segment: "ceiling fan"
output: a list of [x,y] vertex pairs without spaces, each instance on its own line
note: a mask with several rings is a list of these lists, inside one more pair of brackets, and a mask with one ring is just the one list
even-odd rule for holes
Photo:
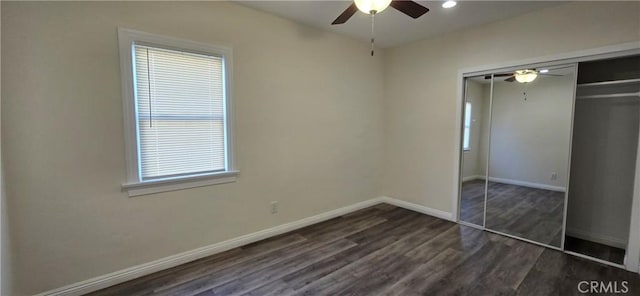
[[333,25],[342,24],[349,20],[354,15],[357,10],[360,10],[365,13],[373,15],[377,13],[381,12],[389,6],[390,6],[403,13],[415,19],[423,15],[429,11],[429,9],[413,1],[401,0],[354,0],[354,2],[331,23]]
[[371,32],[372,36],[371,41],[371,55],[374,56],[374,16],[385,9],[390,6],[399,11],[415,19],[416,19],[428,12],[429,9],[413,1],[403,0],[354,0],[352,4],[348,7],[331,23],[332,25],[343,24],[349,20],[358,10],[371,15]]
[[[529,83],[535,80],[539,76],[564,76],[562,75],[552,74],[548,74],[549,70],[545,69],[539,71],[535,69],[526,69],[522,70],[517,70],[513,72],[509,73],[498,73],[493,75],[494,78],[501,77],[509,77],[503,81],[512,82],[516,81],[520,83]],[[490,75],[486,75],[483,79],[490,79],[493,77]]]

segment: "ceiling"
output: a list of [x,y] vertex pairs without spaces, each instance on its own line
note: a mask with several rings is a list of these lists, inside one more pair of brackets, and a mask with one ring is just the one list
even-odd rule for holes
[[[415,20],[392,8],[388,8],[375,17],[375,34],[376,46],[384,48],[391,47],[457,30],[516,16],[540,9],[560,4],[560,1],[459,1],[456,7],[449,9],[441,8],[442,1],[415,1],[431,9],[428,13]],[[329,25],[332,21],[350,5],[351,1],[242,1],[237,2],[243,5],[283,17],[303,24],[353,37],[365,41],[369,41],[371,37],[371,21],[369,15],[358,12],[346,23],[341,25]]]

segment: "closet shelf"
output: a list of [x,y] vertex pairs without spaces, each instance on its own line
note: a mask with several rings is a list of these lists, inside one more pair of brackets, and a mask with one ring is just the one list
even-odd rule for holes
[[640,98],[640,92],[636,92],[632,93],[622,93],[608,94],[588,95],[576,96],[577,99],[597,99],[616,98],[627,98],[631,97],[631,98],[635,97]]
[[581,88],[591,87],[606,86],[620,85],[629,84],[640,84],[640,78],[636,79],[616,80],[600,82],[588,83],[578,84],[577,86]]
[[577,94],[576,99],[596,99],[619,98],[640,98],[640,79],[626,79],[624,80],[618,80],[599,82],[580,84],[578,84]]

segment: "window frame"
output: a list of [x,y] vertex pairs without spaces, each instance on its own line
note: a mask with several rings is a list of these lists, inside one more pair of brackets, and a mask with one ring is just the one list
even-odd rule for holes
[[[463,147],[463,151],[467,152],[471,150],[471,136],[472,114],[472,103],[468,101],[466,103],[465,101],[464,115],[463,113],[464,118],[463,123],[463,141],[462,145]],[[466,147],[464,139],[468,139],[468,144]],[[467,124],[467,113],[469,118],[469,123],[467,127]]]
[[[119,46],[124,119],[124,126],[126,169],[126,180],[121,187],[131,196],[143,195],[225,183],[235,182],[239,171],[235,168],[232,90],[232,48],[159,35],[122,28],[118,28],[118,40]],[[178,51],[209,55],[221,57],[223,61],[224,88],[225,94],[224,105],[225,145],[225,171],[194,174],[159,179],[143,180],[140,174],[139,140],[136,114],[137,110],[135,89],[134,60],[135,44]]]

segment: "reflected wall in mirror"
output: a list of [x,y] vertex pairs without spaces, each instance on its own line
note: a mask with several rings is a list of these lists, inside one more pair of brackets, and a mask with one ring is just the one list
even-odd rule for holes
[[487,187],[487,199],[485,228],[555,247],[561,248],[565,195],[567,185],[570,148],[571,124],[575,85],[575,66],[553,68],[538,74],[532,82],[523,83],[515,79],[512,72],[494,74],[489,152],[489,181]]
[[484,222],[486,183],[486,172],[489,122],[490,106],[490,96],[491,80],[485,80],[483,75],[479,77],[470,77],[465,80],[465,103],[463,107],[462,155],[460,202],[460,220],[472,224],[483,226]]

